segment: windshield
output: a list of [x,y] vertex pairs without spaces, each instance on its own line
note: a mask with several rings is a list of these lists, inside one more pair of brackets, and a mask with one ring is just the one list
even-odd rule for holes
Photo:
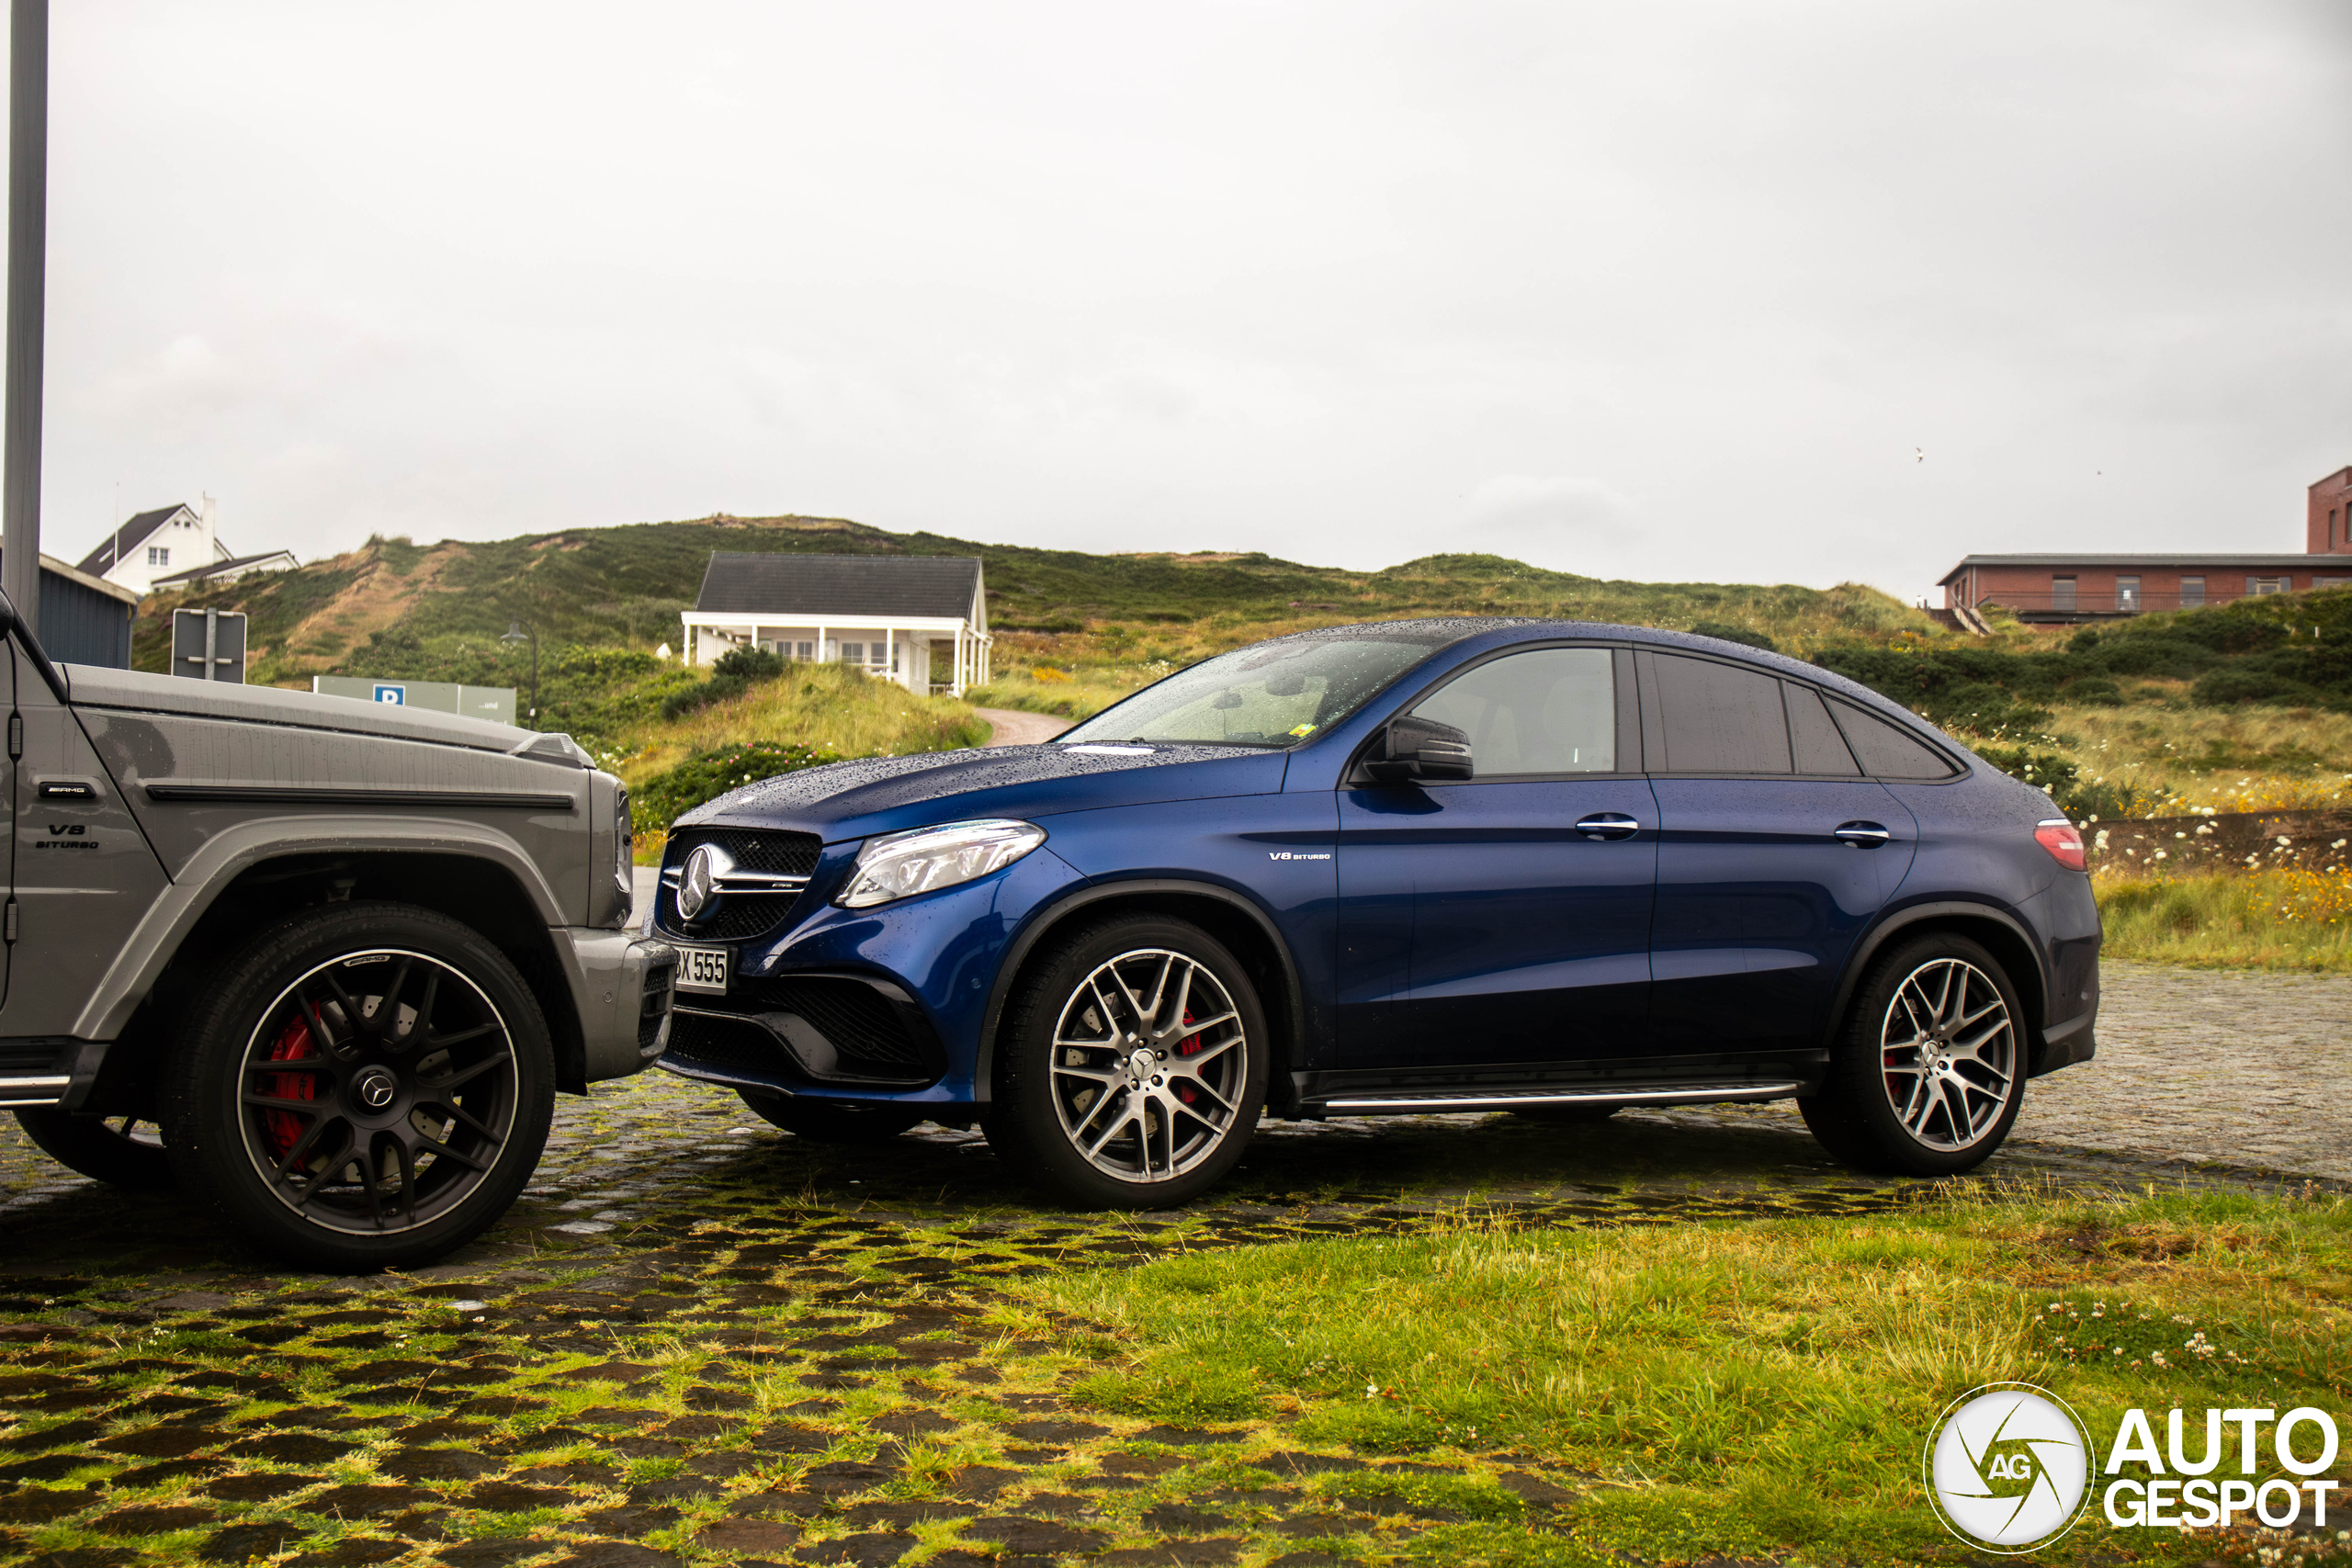
[[1402,672],[1427,658],[1436,643],[1404,638],[1308,637],[1287,637],[1218,656],[1165,678],[1058,737],[1059,743],[1119,741],[1216,743],[1284,747],[1296,744],[1344,719]]

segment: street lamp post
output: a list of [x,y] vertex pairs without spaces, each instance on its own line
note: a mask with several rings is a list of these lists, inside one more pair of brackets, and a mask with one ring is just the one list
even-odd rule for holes
[[530,704],[527,716],[535,728],[537,716],[538,667],[538,644],[535,626],[528,626],[518,621],[510,621],[510,630],[499,639],[503,642],[520,642],[528,639],[531,654]]

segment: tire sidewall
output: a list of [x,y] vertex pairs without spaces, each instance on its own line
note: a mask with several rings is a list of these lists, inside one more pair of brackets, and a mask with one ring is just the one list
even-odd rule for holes
[[[1263,1106],[1272,1046],[1261,1002],[1248,972],[1227,948],[1201,928],[1169,916],[1134,915],[1097,922],[1061,942],[1023,976],[1008,1015],[998,1057],[995,1110],[987,1127],[991,1143],[1063,1195],[1090,1207],[1159,1208],[1188,1202],[1227,1175],[1250,1144]],[[1248,1055],[1236,1122],[1209,1157],[1186,1174],[1165,1182],[1129,1183],[1098,1168],[1069,1143],[1052,1097],[1050,1068],[1054,1031],[1064,1007],[1080,981],[1105,962],[1129,952],[1149,948],[1170,949],[1209,968],[1233,1002],[1246,1036]]]
[[[2022,1108],[2028,1066],[2027,1015],[2006,967],[1979,943],[1957,934],[1935,932],[1905,942],[1874,965],[1849,1009],[1838,1059],[1841,1110],[1888,1167],[1917,1176],[1952,1176],[1976,1168],[2002,1145]],[[1968,963],[1992,978],[2008,1011],[2015,1043],[2010,1089],[2007,1102],[1987,1134],[1962,1150],[1939,1150],[1922,1145],[1903,1126],[1884,1090],[1881,1055],[1885,1014],[1902,983],[1921,965],[1943,957]]]
[[[263,931],[197,994],[166,1076],[164,1124],[166,1147],[178,1179],[261,1247],[312,1265],[351,1271],[404,1267],[442,1256],[484,1231],[505,1212],[537,1168],[552,1120],[555,1067],[548,1027],[536,998],[511,962],[482,936],[455,919],[421,908],[390,903],[351,903],[307,909]],[[450,1210],[424,1225],[379,1237],[355,1235],[311,1224],[290,1211],[270,1192],[246,1150],[238,1096],[242,1060],[262,1016],[300,976],[342,954],[379,948],[420,951],[464,973],[481,991],[504,1022],[515,1063],[515,1101],[511,1129],[488,1174]]]

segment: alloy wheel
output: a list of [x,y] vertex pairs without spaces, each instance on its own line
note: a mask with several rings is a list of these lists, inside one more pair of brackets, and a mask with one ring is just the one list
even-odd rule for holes
[[482,1182],[514,1131],[519,1091],[514,1042],[498,1009],[467,974],[440,959],[414,951],[382,949],[344,954],[315,966],[288,986],[263,1013],[248,1042],[239,1071],[240,1121],[246,1154],[276,1199],[310,1224],[349,1234],[380,1235],[414,1229],[448,1212]]
[[1250,1042],[1234,999],[1210,969],[1181,952],[1145,947],[1119,954],[1096,967],[1073,990],[1057,1018],[1052,1044],[1051,1091],[1062,1131],[1073,1147],[1096,1168],[1125,1183],[1163,1182],[1183,1176],[1209,1158],[1243,1121],[1242,1087],[1248,1080]]
[[1966,1149],[1991,1134],[2015,1090],[2018,1059],[2017,1034],[2007,1001],[1991,975],[1961,958],[1939,957],[1919,964],[1899,985],[1883,1020],[1880,1047],[1883,1086],[1898,1124],[1923,1147],[1947,1152]]

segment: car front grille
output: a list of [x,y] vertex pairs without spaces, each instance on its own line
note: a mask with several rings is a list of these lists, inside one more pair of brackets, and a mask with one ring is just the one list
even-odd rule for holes
[[673,832],[665,849],[662,883],[655,898],[655,925],[664,935],[691,942],[739,942],[758,937],[786,923],[802,895],[798,890],[761,893],[729,892],[702,919],[689,923],[679,918],[670,877],[696,845],[709,843],[724,851],[741,871],[806,878],[815,872],[823,840],[814,833],[718,828],[691,828]]

